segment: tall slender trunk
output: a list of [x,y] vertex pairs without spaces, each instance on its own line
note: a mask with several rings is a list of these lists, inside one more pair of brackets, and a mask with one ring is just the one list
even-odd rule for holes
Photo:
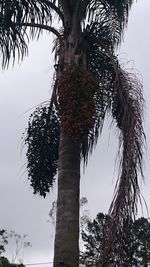
[[54,251],[54,267],[79,267],[79,202],[80,180],[80,143],[72,139],[74,138],[69,137],[61,131],[60,137],[59,158],[58,183],[58,193],[57,206],[56,225],[56,229]]
[[[67,135],[67,133],[63,131],[63,123],[61,127],[59,153],[58,176],[58,193],[57,204],[56,227],[55,239],[54,252],[54,267],[79,267],[79,211],[80,189],[80,141],[72,137]],[[79,10],[79,5],[80,1],[68,0],[70,1],[62,1],[62,7],[64,14],[64,37],[63,44],[60,48],[59,61],[60,70],[59,67],[57,72],[58,76],[58,81],[61,77],[63,71],[69,70],[71,66],[75,64],[76,60],[76,54],[80,53],[78,46],[80,46],[81,40],[80,40],[82,32],[79,19],[77,15]],[[63,69],[60,67],[63,66]]]

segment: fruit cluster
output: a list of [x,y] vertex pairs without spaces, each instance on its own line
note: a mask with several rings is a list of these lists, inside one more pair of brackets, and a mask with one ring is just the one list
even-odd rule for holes
[[91,73],[81,68],[75,66],[64,72],[59,80],[58,92],[59,96],[59,113],[61,125],[68,135],[76,138],[80,138],[83,136],[87,135],[90,129],[93,128],[94,120],[93,122],[93,117],[95,109],[95,105],[94,94],[97,87],[97,83],[94,79]]
[[36,109],[31,115],[28,123],[28,127],[26,132],[25,143],[27,146],[27,152],[26,154],[27,158],[27,162],[28,178],[33,189],[35,194],[37,193],[42,196],[45,197],[48,192],[49,192],[51,187],[52,187],[55,180],[55,176],[57,172],[58,158],[58,153],[60,129],[58,120],[57,115],[53,108],[49,113],[49,106],[41,106]]

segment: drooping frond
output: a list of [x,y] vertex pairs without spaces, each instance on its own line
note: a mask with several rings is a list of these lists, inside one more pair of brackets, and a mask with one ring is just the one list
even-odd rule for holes
[[[84,35],[85,33],[88,67],[89,71],[93,74],[99,85],[95,93],[95,121],[93,129],[90,132],[88,136],[88,145],[87,154],[92,151],[97,141],[102,129],[106,112],[110,111],[115,121],[120,133],[120,153],[122,153],[120,161],[120,176],[118,179],[113,201],[109,213],[111,219],[109,222],[106,233],[106,239],[104,253],[102,253],[102,258],[104,261],[104,254],[108,259],[108,253],[112,253],[116,258],[116,262],[121,262],[121,248],[124,244],[120,243],[127,238],[130,230],[130,223],[137,210],[137,203],[140,193],[138,178],[138,171],[143,176],[142,166],[143,160],[144,130],[143,132],[143,106],[142,87],[140,82],[134,74],[129,74],[121,69],[117,58],[114,53],[114,42],[111,30],[106,23],[106,24],[101,21],[101,24],[93,23],[85,29]],[[114,251],[112,250],[117,246],[119,248]]]
[[55,180],[55,176],[57,172],[58,162],[59,137],[60,133],[60,128],[58,118],[53,104],[53,107],[45,106],[38,107],[30,117],[29,121],[26,135],[25,142],[27,146],[27,152],[26,154],[27,158],[27,162],[28,178],[30,181],[32,189],[33,187],[34,194],[38,193],[40,195],[44,197],[49,192],[51,187],[52,187]]
[[[46,29],[53,32],[55,35],[58,32],[50,26],[52,21],[52,8],[50,4],[49,6],[49,1],[35,0],[1,0],[0,3],[0,53],[2,57],[2,66],[4,67],[8,66],[11,57],[14,61],[16,59],[21,60],[27,53],[27,48],[28,42],[30,38],[38,37],[42,30]],[[29,29],[26,28],[29,26]]]
[[[112,109],[112,115],[116,122],[117,126],[120,130],[120,151],[122,154],[120,161],[120,175],[117,181],[113,200],[109,212],[111,219],[108,225],[106,233],[106,242],[104,252],[102,253],[104,262],[108,260],[106,255],[110,253],[114,253],[114,249],[117,245],[114,256],[116,261],[114,266],[121,266],[122,258],[122,252],[125,238],[127,237],[130,230],[130,223],[136,214],[137,212],[137,207],[138,199],[140,199],[140,190],[138,178],[138,172],[140,172],[143,178],[143,151],[145,138],[143,128],[143,100],[141,83],[140,82],[135,75],[132,75],[118,68],[117,80],[114,85],[114,94],[112,100],[111,111]],[[99,266],[105,266],[104,264]]]
[[[100,23],[94,22],[93,22],[86,27],[83,33],[87,44],[87,49],[88,49],[87,53],[87,57],[89,57],[89,52],[90,54],[92,53],[94,57],[94,59],[92,61],[94,65],[94,61],[97,55],[97,53],[105,54],[104,45],[108,47],[106,48],[109,49],[112,51],[114,51],[114,41],[112,33],[109,27],[102,18],[102,20],[98,22]],[[95,62],[95,67],[98,65],[98,69],[100,64],[97,63],[100,62],[97,60],[96,64]],[[88,64],[92,65],[91,64],[90,61],[89,59]],[[91,57],[90,60],[92,57],[91,55]],[[103,63],[104,65],[104,62]],[[96,69],[95,70],[96,72]]]
[[98,138],[102,131],[104,121],[106,113],[110,105],[113,90],[112,81],[112,73],[114,73],[114,69],[111,57],[106,51],[106,47],[112,56],[114,61],[113,50],[113,42],[111,33],[107,24],[106,26],[102,20],[101,24],[97,25],[97,23],[93,23],[85,29],[84,33],[85,43],[86,41],[87,64],[88,69],[96,80],[98,85],[95,91],[94,97],[95,109],[93,120],[93,127],[90,131],[88,135],[87,141],[86,158],[86,162],[88,158],[88,154],[92,152],[94,147],[97,143]]
[[93,22],[97,22],[99,23],[103,19],[108,26],[109,27],[112,34],[113,35],[115,44],[119,44],[124,31],[124,27],[127,25],[128,19],[129,11],[134,1],[135,0],[122,0],[124,1],[116,0],[92,0],[94,1],[90,1],[88,9],[88,20],[90,23]]
[[19,61],[23,59],[28,53],[28,45],[27,47],[28,38],[26,34],[18,27],[13,27],[13,26],[10,28],[5,30],[1,30],[0,28],[0,57],[2,57],[2,66],[3,68],[8,67],[9,63],[11,58],[13,58],[13,62],[15,61],[16,57],[17,57]]
[[134,0],[120,0],[122,1],[118,0],[103,0],[101,1],[104,6],[107,10],[107,12],[111,12],[109,11],[112,10],[112,13],[115,14],[116,19],[120,22],[120,25],[123,30],[126,25],[127,25],[128,21],[129,12],[133,3],[136,1]]

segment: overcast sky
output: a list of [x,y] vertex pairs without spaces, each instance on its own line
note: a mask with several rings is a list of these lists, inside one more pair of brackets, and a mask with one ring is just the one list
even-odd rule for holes
[[[26,161],[25,156],[25,151],[22,152],[22,147],[21,136],[27,126],[28,117],[36,105],[50,98],[53,73],[53,56],[51,53],[52,42],[53,38],[47,34],[42,37],[38,42],[34,42],[30,45],[29,56],[19,67],[16,63],[14,68],[0,72],[0,124],[1,128],[0,135],[0,215],[0,228],[4,228],[8,230],[14,230],[19,233],[28,235],[28,239],[32,244],[32,248],[24,250],[24,263],[52,261],[54,230],[53,225],[48,222],[50,216],[48,216],[52,201],[56,199],[56,186],[47,198],[43,199],[33,195],[27,179],[27,173],[24,165]],[[134,5],[131,12],[127,31],[126,31],[123,45],[118,53],[122,62],[126,62],[125,67],[130,68],[134,67],[142,76],[144,87],[144,95],[146,100],[145,123],[145,128],[147,139],[147,152],[145,156],[145,185],[142,183],[142,193],[150,207],[150,138],[150,91],[149,87],[150,81],[150,38],[149,34],[150,24],[150,0],[139,0]],[[115,183],[114,167],[117,148],[117,134],[116,130],[110,127],[111,122],[107,120],[104,131],[96,150],[90,160],[81,182],[81,196],[86,196],[88,199],[88,208],[92,218],[100,211],[107,212],[112,196]],[[8,254],[11,260],[12,254],[9,249]],[[147,216],[145,209],[144,216]]]

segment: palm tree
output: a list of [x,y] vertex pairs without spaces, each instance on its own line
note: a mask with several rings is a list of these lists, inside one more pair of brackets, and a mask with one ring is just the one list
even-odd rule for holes
[[[142,166],[144,136],[142,124],[143,101],[141,84],[134,74],[127,73],[120,65],[115,52],[122,39],[124,29],[127,24],[129,11],[135,0],[33,0],[0,0],[0,45],[3,68],[8,67],[11,60],[22,60],[28,53],[28,43],[31,39],[39,37],[43,30],[47,30],[55,35],[54,49],[55,53],[55,71],[53,91],[49,105],[40,107],[31,115],[25,140],[28,148],[27,153],[29,179],[35,192],[45,197],[54,183],[58,168],[58,191],[56,229],[54,256],[54,267],[67,266],[75,267],[79,266],[79,203],[80,181],[80,163],[82,158],[86,166],[90,152],[94,149],[103,127],[103,123],[107,113],[110,113],[119,131],[120,149],[122,153],[120,161],[120,174],[109,213],[112,219],[106,230],[106,240],[103,252],[103,261],[100,260],[102,266],[107,266],[105,262],[106,254],[113,252],[113,240],[118,241],[118,252],[115,256],[119,263],[121,261],[119,252],[121,248],[122,238],[128,230],[130,223],[130,218],[136,214],[137,208],[137,201],[140,196],[137,174],[139,170],[143,177]],[[53,26],[53,19],[57,16],[59,20],[58,29]]]

